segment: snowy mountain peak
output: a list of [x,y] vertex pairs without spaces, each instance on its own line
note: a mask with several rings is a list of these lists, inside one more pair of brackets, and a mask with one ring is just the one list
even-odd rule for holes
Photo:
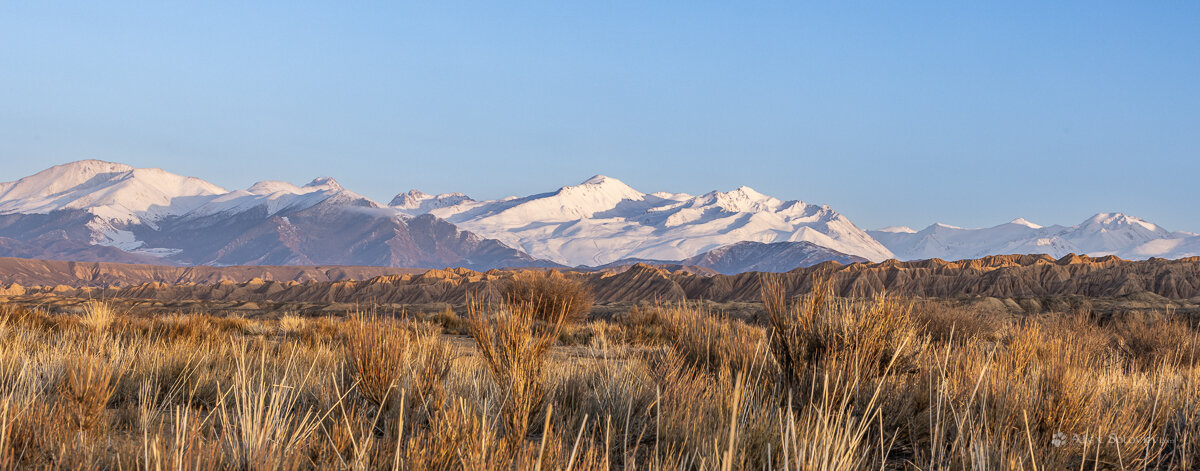
[[388,205],[410,214],[417,215],[426,213],[430,211],[473,201],[473,200],[463,193],[447,193],[435,195],[431,195],[415,189],[396,195]]
[[414,208],[418,206],[420,202],[433,197],[434,196],[415,189],[408,191],[408,192],[397,194],[388,205],[405,208]]
[[257,182],[246,190],[249,193],[257,195],[269,195],[279,193],[300,194],[304,191],[295,185],[287,182],[271,180]]
[[893,233],[901,233],[914,234],[918,231],[906,226],[889,226],[877,230],[878,232]]
[[695,207],[700,206],[715,206],[729,212],[741,213],[748,212],[774,211],[785,203],[778,199],[758,192],[746,186],[742,186],[728,192],[714,191],[694,198],[688,202],[687,206]]
[[1101,226],[1106,228],[1125,227],[1138,227],[1151,232],[1165,231],[1155,224],[1149,222],[1137,217],[1131,216],[1118,212],[1112,212],[1110,213],[1099,213],[1080,224],[1083,226]]
[[1043,226],[1033,223],[1024,218],[1017,218],[1013,220],[1008,224],[1022,225],[1034,229],[1041,229]]
[[305,187],[314,188],[326,189],[335,191],[344,189],[336,180],[331,177],[317,177],[309,183],[305,185]]
[[598,174],[593,176],[581,183],[581,185],[598,184],[603,184],[611,180],[618,183],[623,183],[618,180],[601,174]]
[[74,181],[89,179],[99,174],[112,173],[120,173],[132,171],[134,167],[124,164],[93,159],[82,160],[54,166],[35,175],[53,175],[60,178],[66,179],[62,184],[68,184]]
[[735,194],[751,200],[760,201],[770,199],[774,199],[751,188],[743,185],[730,192],[730,194]]
[[937,223],[916,234],[872,230],[871,235],[903,260],[915,260],[935,257],[951,260],[979,258],[987,255],[1044,253],[1056,258],[1072,253],[1094,256],[1116,255],[1123,258],[1142,259],[1151,256],[1176,258],[1200,254],[1200,237],[1184,232],[1170,232],[1157,225],[1139,218],[1120,213],[1100,213],[1072,226],[1040,226],[1022,218],[992,227],[976,229],[964,229]]
[[132,220],[142,216],[156,217],[176,211],[189,209],[199,202],[194,198],[226,193],[225,189],[197,178],[176,175],[157,168],[139,169],[127,165],[96,160],[84,160],[56,166],[13,182],[0,183],[0,213],[45,213],[67,209],[87,210],[106,219]]
[[645,195],[641,192],[633,188],[621,181],[617,179],[603,175],[596,175],[586,180],[579,185],[562,187],[558,193],[580,193],[595,194],[597,191],[609,198],[629,199],[638,200],[642,199]]

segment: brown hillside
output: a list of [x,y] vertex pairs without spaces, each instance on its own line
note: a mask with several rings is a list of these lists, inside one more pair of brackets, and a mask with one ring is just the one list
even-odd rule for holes
[[[1072,255],[1056,260],[1044,255],[1012,255],[951,262],[936,259],[910,262],[888,261],[882,263],[842,265],[831,262],[782,274],[701,275],[638,264],[619,271],[566,273],[589,284],[598,302],[674,301],[703,299],[722,302],[757,302],[762,276],[777,276],[791,294],[808,292],[814,279],[829,278],[840,296],[866,296],[882,292],[919,297],[988,296],[1002,298],[1068,295],[1114,297],[1146,292],[1172,299],[1200,298],[1200,257],[1177,260],[1124,261],[1115,257],[1092,258]],[[470,296],[494,296],[513,271],[492,270],[482,273],[464,269],[399,272],[395,269],[368,267],[200,267],[184,268],[110,264],[57,262],[4,259],[0,267],[4,287],[0,293],[33,295],[52,292],[60,296],[138,298],[165,301],[189,300],[342,303],[462,303]]]

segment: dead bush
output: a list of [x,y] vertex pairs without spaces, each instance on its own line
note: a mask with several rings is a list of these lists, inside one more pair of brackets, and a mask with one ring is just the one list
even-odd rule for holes
[[817,282],[810,293],[793,300],[788,298],[784,287],[773,278],[765,278],[762,287],[762,295],[771,328],[771,350],[779,366],[783,383],[805,390],[811,390],[814,379],[830,375],[848,375],[852,384],[867,384],[867,380],[880,376],[889,368],[902,372],[912,368],[918,351],[913,344],[918,332],[911,305],[880,294],[867,302],[834,298],[831,286],[825,282]]
[[528,305],[535,320],[551,324],[557,323],[561,319],[566,322],[576,322],[585,318],[592,307],[594,299],[589,288],[581,282],[569,279],[554,270],[546,273],[528,272],[518,274],[506,285],[503,295],[506,302],[513,305]]

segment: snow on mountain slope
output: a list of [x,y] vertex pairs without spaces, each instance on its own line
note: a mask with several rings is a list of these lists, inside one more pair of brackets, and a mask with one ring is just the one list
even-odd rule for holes
[[153,219],[185,212],[203,203],[207,197],[226,193],[225,189],[197,178],[176,175],[159,169],[140,169],[121,164],[92,160],[85,160],[52,167],[36,174],[13,182],[0,183],[0,214],[44,214],[55,210],[74,209],[86,210],[104,219],[129,222],[145,218]]
[[1056,258],[1072,253],[1094,256],[1114,255],[1131,259],[1142,259],[1152,256],[1175,258],[1190,256],[1196,253],[1200,243],[1190,241],[1196,237],[1189,233],[1168,231],[1150,222],[1120,213],[1100,213],[1074,226],[1041,226],[1020,218],[1008,223],[987,228],[967,229],[941,224],[934,224],[918,232],[909,232],[883,229],[868,233],[903,260],[938,258],[953,260],[977,258],[989,255],[1044,253]]
[[889,251],[843,216],[827,206],[810,205],[800,201],[781,201],[744,186],[728,192],[712,192],[697,196],[668,193],[643,193],[614,178],[598,175],[578,185],[563,187],[554,192],[490,201],[468,201],[428,211],[475,233],[498,239],[538,257],[570,265],[601,265],[624,258],[680,260],[723,246],[744,241],[768,243],[805,241],[847,254],[878,261],[892,257]]
[[164,217],[186,213],[227,190],[200,179],[173,174],[160,169],[139,169],[126,165],[95,160],[84,160],[56,166],[13,182],[0,183],[0,214],[46,214],[57,211],[81,211],[91,215],[90,220],[85,224],[88,237],[77,242],[116,247],[128,251],[137,250],[142,244],[127,230],[129,225],[140,224],[153,225]]
[[842,264],[848,264],[868,261],[861,257],[852,256],[807,242],[780,242],[772,243],[740,242],[711,250],[685,260],[680,264],[699,266],[709,268],[723,274],[734,274],[752,271],[773,272],[784,272],[828,261],[835,261]]
[[301,187],[286,182],[276,181],[263,181],[256,183],[246,190],[236,190],[217,197],[187,213],[185,217],[204,217],[220,214],[229,214],[250,210],[262,206],[265,210],[265,214],[269,216],[285,210],[297,210],[311,207],[330,198],[337,197],[346,202],[353,202],[360,206],[377,208],[382,206],[361,195],[345,189],[333,179],[329,177],[320,177]]
[[1194,235],[1189,235],[1185,237],[1169,239],[1159,239],[1150,241],[1137,246],[1132,249],[1126,252],[1134,256],[1128,258],[1147,258],[1154,257],[1174,259],[1187,257],[1200,256],[1200,236]]
[[846,264],[868,262],[864,258],[845,254],[808,242],[783,242],[765,243],[744,241],[716,248],[683,260],[662,260],[635,258],[622,259],[591,268],[602,269],[632,265],[638,263],[653,265],[671,265],[683,267],[698,267],[708,269],[715,273],[734,274],[753,271],[781,273],[830,261]]

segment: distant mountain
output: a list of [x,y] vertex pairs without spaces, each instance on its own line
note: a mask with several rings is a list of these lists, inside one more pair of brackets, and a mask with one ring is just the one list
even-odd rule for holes
[[637,264],[662,265],[706,268],[720,274],[734,274],[753,271],[781,273],[830,261],[835,261],[843,265],[870,262],[864,258],[845,254],[804,241],[799,242],[777,242],[773,243],[741,242],[720,247],[683,260],[671,261],[644,259],[622,259],[596,268],[604,268]]
[[562,187],[553,192],[488,201],[476,201],[457,195],[426,196],[422,199],[407,198],[412,192],[396,197],[404,206],[397,209],[415,214],[430,213],[483,236],[495,238],[535,256],[568,265],[598,266],[622,259],[682,260],[724,246],[745,241],[765,243],[786,242],[808,242],[841,253],[878,261],[893,257],[892,253],[845,217],[829,207],[796,201],[783,201],[757,192],[744,186],[728,192],[712,192],[697,196],[662,192],[643,193],[614,178],[598,175],[578,185]]
[[228,191],[199,179],[171,174],[159,169],[136,169],[125,165],[89,160],[56,166],[29,177],[0,186],[0,255],[35,258],[187,265],[360,265],[425,268],[460,267],[483,269],[502,267],[555,266],[495,240],[476,236],[432,215],[414,217],[345,189],[331,178],[318,178],[303,187],[276,181],[259,182],[245,190]]
[[96,160],[86,160],[53,167],[17,181],[0,183],[0,256],[65,260],[177,265],[352,265],[421,268],[464,267],[468,268],[601,266],[632,261],[679,264],[715,272],[784,271],[832,260],[845,264],[866,260],[970,259],[1002,254],[1046,254],[1058,258],[1070,253],[1140,259],[1155,257],[1174,258],[1200,255],[1200,234],[1169,231],[1153,223],[1121,213],[1101,213],[1073,226],[1041,226],[1022,219],[988,228],[966,229],[937,223],[919,231],[901,226],[866,232],[829,206],[776,199],[746,187],[697,195],[641,192],[614,178],[598,175],[579,184],[528,196],[478,202],[463,193],[427,194],[415,190],[399,194],[386,206],[343,187],[330,177],[318,178],[302,186],[280,181],[262,181],[242,190],[230,191],[197,178]]
[[1078,224],[1071,226],[1041,226],[1022,219],[987,228],[969,229],[936,223],[918,232],[904,227],[894,227],[868,232],[871,236],[890,249],[901,260],[914,260],[937,258],[949,260],[973,259],[989,255],[1010,254],[1047,254],[1056,258],[1072,253],[1094,256],[1116,255],[1128,259],[1143,259],[1151,257],[1178,258],[1200,255],[1200,235],[1184,232],[1172,232],[1142,219],[1120,213],[1100,213]]

